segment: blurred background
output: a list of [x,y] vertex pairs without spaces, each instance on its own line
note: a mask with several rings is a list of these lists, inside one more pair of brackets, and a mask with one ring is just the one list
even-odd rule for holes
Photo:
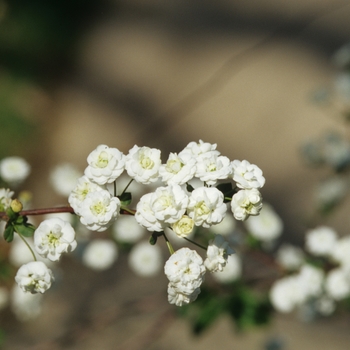
[[[51,168],[62,162],[72,162],[83,172],[88,154],[100,144],[106,144],[127,153],[134,144],[160,148],[165,161],[169,152],[179,152],[191,141],[201,140],[218,144],[218,150],[231,159],[246,159],[262,168],[267,181],[263,191],[264,200],[272,204],[285,223],[283,238],[296,244],[302,244],[308,218],[312,210],[312,192],[316,182],[325,175],[323,171],[314,171],[304,165],[299,151],[303,143],[330,129],[345,133],[344,125],[336,117],[313,102],[313,92],[330,84],[336,71],[331,62],[333,52],[350,40],[350,5],[348,1],[316,0],[285,2],[274,0],[257,1],[225,0],[208,1],[110,0],[32,1],[0,0],[0,157],[15,155],[24,157],[32,166],[32,173],[26,185],[33,193],[33,207],[53,206],[67,203],[51,189],[48,179]],[[199,338],[193,336],[185,320],[175,318],[165,298],[166,279],[163,275],[149,279],[136,278],[128,271],[125,256],[120,256],[114,268],[100,273],[94,272],[69,259],[63,260],[61,283],[46,295],[42,316],[30,322],[20,324],[10,313],[0,319],[6,335],[4,349],[165,349],[212,349],[219,346],[223,349],[283,349],[278,343],[266,345],[271,337],[282,342],[285,349],[347,349],[350,339],[348,318],[327,319],[304,325],[291,316],[278,316],[269,327],[238,335],[229,321],[223,318]],[[350,218],[345,207],[323,221],[341,233],[349,233]]]

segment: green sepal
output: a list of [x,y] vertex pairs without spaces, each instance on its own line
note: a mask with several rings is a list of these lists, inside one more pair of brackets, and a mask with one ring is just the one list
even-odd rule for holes
[[186,186],[187,191],[191,193],[194,189],[195,188],[191,185],[187,183]]
[[26,224],[18,225],[14,225],[14,228],[16,232],[25,237],[32,237],[34,234],[35,228],[32,224],[28,223],[24,223]]
[[159,232],[153,232],[149,239],[149,243],[152,245],[155,245],[157,243],[158,233]]
[[14,237],[14,227],[11,225],[7,225],[4,231],[4,238],[8,243],[12,242],[12,241]]
[[130,204],[132,200],[132,196],[130,192],[126,192],[124,193],[119,196],[118,197],[120,201],[122,206],[126,206]]
[[228,198],[233,198],[232,197],[237,191],[237,189],[232,187],[232,183],[221,183],[216,186],[216,187],[218,190],[222,192],[225,198],[224,201],[226,203],[232,201]]

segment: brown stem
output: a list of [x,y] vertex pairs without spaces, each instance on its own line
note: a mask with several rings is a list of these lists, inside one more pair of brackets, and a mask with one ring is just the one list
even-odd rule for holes
[[[36,215],[42,215],[52,213],[63,213],[65,212],[75,214],[75,213],[72,207],[66,206],[68,207],[58,207],[50,208],[36,209],[24,210],[19,213],[21,216]],[[124,215],[134,215],[133,210],[127,211],[121,208],[120,213]],[[0,219],[2,218],[3,220],[7,216],[6,212],[0,212]]]

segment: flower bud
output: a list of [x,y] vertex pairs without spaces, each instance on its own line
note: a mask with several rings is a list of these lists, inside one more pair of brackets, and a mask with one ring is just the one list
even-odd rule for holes
[[23,209],[23,205],[22,204],[18,199],[13,199],[10,205],[10,206],[13,211],[13,212],[18,213]]
[[186,215],[183,215],[181,219],[173,224],[172,227],[175,233],[180,237],[185,237],[189,235],[192,231],[194,227],[194,220],[193,220]]

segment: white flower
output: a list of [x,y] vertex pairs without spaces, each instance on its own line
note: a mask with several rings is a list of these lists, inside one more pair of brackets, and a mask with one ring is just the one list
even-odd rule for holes
[[98,146],[95,150],[91,152],[87,158],[88,166],[85,170],[85,175],[92,181],[100,185],[111,183],[117,179],[121,174],[124,170],[125,164],[125,157],[122,152],[115,148],[110,148],[104,144]]
[[6,307],[7,307],[9,300],[9,293],[8,289],[4,287],[0,287],[0,311]]
[[47,258],[52,261],[58,261],[62,253],[67,253],[72,251],[76,248],[77,244],[75,237],[75,232],[73,228],[70,223],[63,220],[59,218],[52,218],[43,221],[34,232],[34,244],[36,252],[43,257]]
[[221,153],[220,152],[216,150],[217,144],[212,144],[199,140],[199,142],[198,143],[194,142],[190,142],[179,154],[179,156],[187,153],[196,158],[200,155],[206,154],[207,155],[211,155],[211,154],[215,155],[219,155]]
[[128,243],[135,243],[144,236],[145,232],[144,228],[137,223],[134,216],[128,215],[120,215],[116,221],[113,225],[113,237],[118,241]]
[[199,288],[204,279],[205,269],[202,259],[197,252],[186,247],[178,250],[172,254],[165,264],[164,268],[164,272],[174,288],[179,292],[183,294],[190,295],[198,288]]
[[174,223],[171,227],[178,237],[185,237],[189,236],[192,232],[194,227],[194,220],[190,218],[186,215],[183,215],[180,219],[180,220]]
[[259,215],[263,205],[262,202],[262,197],[260,192],[256,189],[251,189],[249,190],[241,190],[234,194],[231,201],[231,209],[234,216],[236,220],[244,221],[248,219],[250,216],[254,216]]
[[278,250],[276,259],[279,264],[284,268],[290,270],[296,270],[300,268],[304,262],[304,254],[302,250],[298,247],[294,246],[290,244],[283,244]]
[[26,179],[29,174],[31,169],[29,164],[21,157],[8,157],[1,160],[0,165],[0,175],[3,180],[9,183],[14,184],[18,184],[22,182]]
[[81,175],[80,171],[76,167],[68,163],[64,163],[66,164],[61,164],[57,166],[51,171],[50,176],[50,182],[54,189],[57,193],[63,196],[69,196],[74,189],[76,185],[77,181]]
[[334,248],[331,254],[331,256],[337,263],[341,264],[341,266],[347,269],[350,269],[350,253],[349,255],[350,249],[350,236],[346,236],[341,238],[335,243],[335,244]]
[[346,196],[348,189],[348,184],[346,179],[338,177],[332,177],[322,182],[317,186],[315,194],[315,200],[317,205],[326,207],[337,203]]
[[193,178],[196,170],[196,160],[190,153],[185,153],[181,155],[177,155],[176,153],[170,153],[169,157],[166,164],[161,165],[159,170],[159,174],[162,178],[162,181],[168,184],[176,184],[180,185],[184,184]]
[[162,255],[161,250],[157,244],[153,246],[146,242],[141,242],[134,246],[129,255],[129,259],[128,260],[130,268],[138,275],[144,277],[150,277],[155,275],[161,270],[163,263]]
[[113,265],[116,260],[118,256],[118,250],[116,245],[113,241],[100,239],[95,239],[89,243],[85,249],[82,257],[82,261],[86,266],[95,270],[103,270],[107,269]]
[[211,231],[216,234],[220,234],[224,236],[226,236],[231,234],[234,232],[236,225],[236,221],[233,216],[229,215],[226,215],[223,220],[223,221],[216,225],[214,225],[211,227]]
[[33,294],[23,291],[16,283],[11,290],[11,309],[18,319],[23,322],[28,321],[35,318],[41,313],[42,308],[42,304],[43,294]]
[[283,222],[271,206],[265,203],[261,211],[259,216],[254,216],[249,218],[245,223],[246,226],[250,234],[256,238],[261,241],[270,241],[280,236],[283,230]]
[[225,268],[221,271],[215,272],[213,272],[212,276],[219,282],[224,284],[232,282],[240,278],[242,273],[242,266],[241,259],[236,255],[238,254],[233,254],[228,256]]
[[232,171],[230,159],[224,156],[220,156],[213,154],[209,155],[205,154],[197,157],[197,165],[196,172],[195,176],[199,178],[200,180],[205,182],[209,186],[215,185],[219,179],[227,179]]
[[156,189],[151,198],[151,207],[156,218],[161,222],[169,223],[171,224],[177,221],[182,217],[186,210],[188,202],[187,194],[183,191],[179,185],[174,184],[166,187],[160,187]]
[[83,176],[78,179],[75,187],[72,191],[68,198],[68,201],[70,205],[74,210],[74,212],[78,215],[80,215],[80,209],[86,197],[89,193],[101,191],[106,191],[105,186],[101,186],[95,183],[90,181],[87,176]]
[[322,296],[316,300],[315,305],[316,309],[321,315],[328,316],[330,315],[335,311],[336,305],[333,299],[328,297],[324,295]]
[[269,294],[271,302],[273,306],[277,311],[285,313],[290,312],[298,305],[303,301],[303,297],[299,282],[298,276],[291,276],[285,277],[276,281],[272,286]]
[[12,197],[14,193],[13,191],[10,191],[10,189],[0,188],[0,211],[6,211],[10,206],[12,201]]
[[320,296],[322,292],[324,279],[324,271],[311,265],[306,264],[301,267],[299,274],[298,273],[297,277],[299,281],[299,287],[303,294],[305,300],[312,297]]
[[92,192],[88,194],[83,202],[82,202],[79,215],[81,215],[80,219],[81,223],[85,225],[90,230],[99,232],[104,231],[112,224],[119,214],[120,206],[120,200],[116,197],[111,197],[110,193],[106,190],[102,191]]
[[236,181],[238,187],[244,189],[254,189],[252,188],[258,189],[264,186],[265,182],[265,179],[262,172],[260,168],[253,164],[251,164],[245,160],[241,161],[235,160],[231,163],[233,174],[233,180]]
[[161,165],[160,150],[152,148],[146,147],[138,147],[136,144],[129,152],[129,153],[126,157],[126,162],[125,167],[127,172],[129,176],[133,178],[138,182],[144,184],[149,184],[154,182],[158,180],[159,174],[159,169]]
[[52,283],[54,279],[52,272],[43,262],[39,261],[34,261],[23,265],[19,269],[15,277],[15,280],[20,287],[21,287],[23,291],[29,292],[33,294],[36,293],[43,293],[50,288]]
[[151,201],[153,197],[153,193],[149,193],[143,196],[142,196],[140,200],[137,204],[136,209],[135,218],[138,224],[145,228],[149,231],[153,232],[155,231],[159,231],[157,232],[163,231],[163,228],[162,223],[159,222],[155,216],[155,214],[151,206]]
[[210,188],[205,187],[201,187],[192,191],[189,202],[188,209],[187,207],[188,216],[194,220],[196,226],[202,226],[207,228],[212,225],[220,223],[223,219],[225,215],[227,210],[227,206],[224,202],[224,197],[222,193],[218,189],[214,187]]
[[335,268],[328,273],[326,277],[325,284],[325,290],[328,296],[335,300],[341,300],[347,298],[350,294],[350,280],[348,271],[341,268]]
[[311,253],[316,256],[326,256],[332,253],[334,249],[337,239],[337,235],[335,231],[331,228],[326,226],[321,226],[314,229],[307,231],[305,238],[306,239],[305,246],[307,250]]
[[180,307],[184,305],[184,304],[188,304],[196,300],[197,298],[200,293],[200,289],[199,287],[194,289],[191,293],[184,293],[175,286],[170,282],[169,281],[167,293],[168,291],[168,300],[170,304],[175,304],[175,305]]
[[224,238],[220,235],[216,235],[214,239],[209,241],[209,244],[207,250],[207,257],[204,263],[205,267],[211,272],[222,271],[226,265],[228,256],[234,253],[233,249],[229,247],[228,242],[224,240]]

